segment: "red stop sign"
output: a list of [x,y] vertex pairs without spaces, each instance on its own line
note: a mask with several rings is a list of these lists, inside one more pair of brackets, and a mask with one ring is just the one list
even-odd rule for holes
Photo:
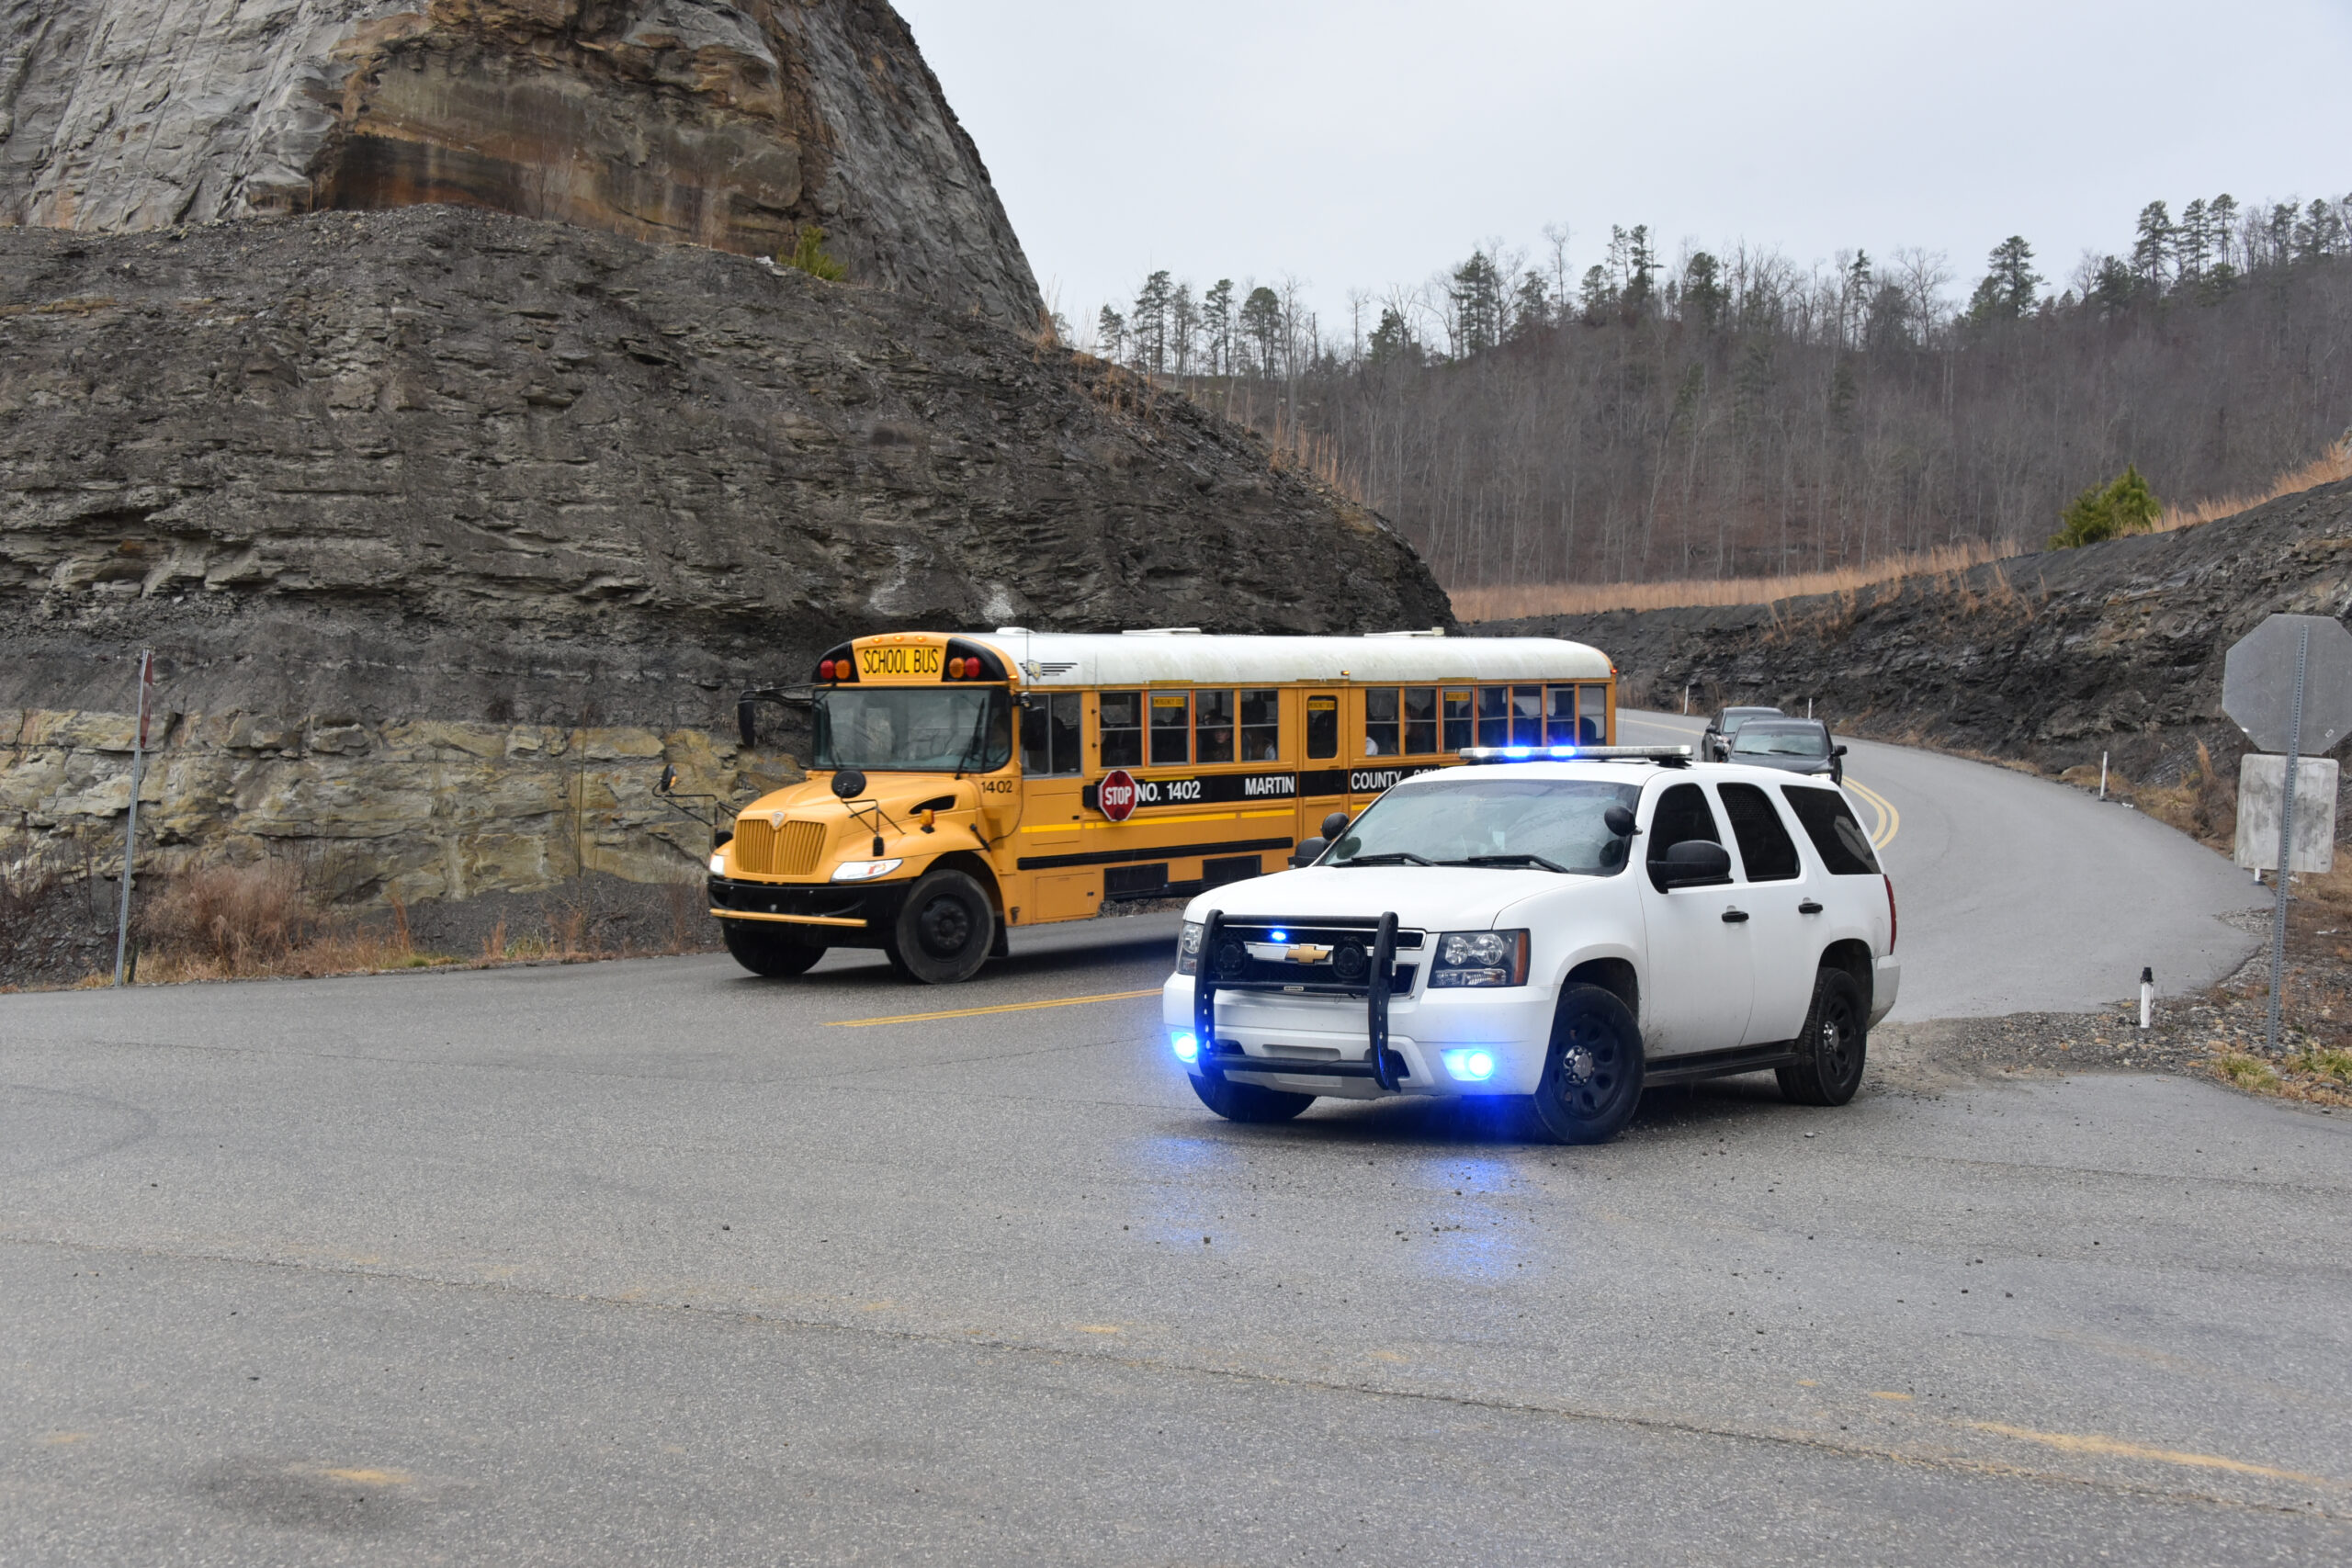
[[1099,808],[1103,816],[1112,822],[1122,822],[1130,816],[1138,802],[1140,792],[1136,780],[1124,769],[1114,769],[1104,775],[1098,787]]

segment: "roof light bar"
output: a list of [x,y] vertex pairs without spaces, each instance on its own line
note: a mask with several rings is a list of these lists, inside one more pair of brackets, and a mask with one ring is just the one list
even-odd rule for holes
[[1503,763],[1520,761],[1647,761],[1668,767],[1689,766],[1695,753],[1690,746],[1530,746],[1465,748],[1459,753],[1465,763]]

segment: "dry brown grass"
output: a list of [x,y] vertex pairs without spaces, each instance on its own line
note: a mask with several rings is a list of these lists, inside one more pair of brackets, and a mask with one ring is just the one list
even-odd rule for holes
[[2318,460],[2278,477],[2268,488],[2259,493],[2212,498],[2186,507],[2167,506],[2149,531],[2168,532],[2231,516],[2285,495],[2352,478],[2352,437],[2335,446]]
[[[1515,584],[1466,587],[1451,591],[1455,612],[1464,621],[1477,622],[1554,615],[1580,615],[1687,607],[1770,604],[1789,598],[1842,592],[1902,579],[1940,575],[1949,578],[1948,592],[1973,595],[1958,575],[1987,562],[2018,555],[2030,547],[2010,541],[1974,540],[1920,554],[1888,557],[1876,564],[1776,577],[1679,580],[1655,582]],[[2260,492],[2213,498],[2187,506],[2167,506],[2149,532],[2169,532],[2231,516],[2280,497],[2352,477],[2352,438],[2346,438],[2312,463],[2283,474]],[[1991,587],[1988,597],[2009,600],[2030,614],[2018,592],[2002,578]],[[1335,488],[1349,491],[1335,460],[1327,457],[1316,465],[1319,476],[1328,462]]]
[[1481,586],[1453,590],[1452,596],[1456,614],[1465,621],[1504,620],[1537,615],[1597,614],[1618,610],[1647,610],[1695,606],[1769,604],[1793,597],[1842,593],[1900,579],[1927,575],[1953,575],[2018,552],[2018,547],[2009,542],[1975,540],[1956,544],[1921,554],[1888,557],[1868,567],[1852,566],[1787,576],[1607,584],[1558,583]]
[[299,866],[283,861],[240,866],[213,866],[182,875],[145,906],[137,921],[141,953],[136,978],[143,984],[269,976],[305,976],[426,966],[450,961],[417,952],[410,936],[405,908],[393,899],[390,928],[365,926],[322,913],[309,897]]

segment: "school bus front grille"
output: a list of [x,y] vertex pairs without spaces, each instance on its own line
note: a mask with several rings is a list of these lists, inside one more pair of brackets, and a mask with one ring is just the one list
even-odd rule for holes
[[822,823],[788,819],[779,830],[765,819],[746,818],[737,821],[734,861],[739,870],[752,874],[805,876],[816,871],[825,846],[826,832]]

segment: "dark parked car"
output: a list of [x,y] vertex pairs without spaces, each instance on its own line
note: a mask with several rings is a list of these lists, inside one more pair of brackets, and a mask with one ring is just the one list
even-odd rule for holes
[[1728,760],[1739,763],[1775,768],[1804,774],[1825,775],[1842,784],[1842,761],[1848,748],[1834,742],[1826,724],[1817,720],[1777,717],[1751,719],[1740,727],[1731,741]]
[[1745,723],[1756,718],[1776,718],[1783,716],[1781,710],[1773,706],[1734,706],[1723,709],[1710,722],[1702,739],[1700,756],[1703,759],[1724,760],[1733,739]]

